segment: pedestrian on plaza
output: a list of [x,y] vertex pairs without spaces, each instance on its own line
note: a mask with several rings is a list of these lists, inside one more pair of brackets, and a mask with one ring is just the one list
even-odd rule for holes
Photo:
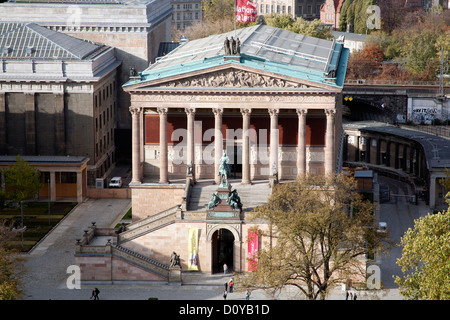
[[226,289],[223,294],[224,301],[225,299],[226,301],[227,296],[227,292],[228,293]]
[[233,292],[233,288],[234,282],[233,284],[233,279],[231,278],[229,282],[229,292],[232,293]]
[[94,298],[94,300],[99,300],[99,297],[98,296],[100,292],[98,288],[95,288],[92,292],[91,298],[90,299]]
[[346,290],[345,300],[348,300],[349,296],[349,292],[347,291]]
[[250,289],[247,289],[246,298],[246,300],[249,300],[250,298],[251,293]]
[[228,284],[226,281],[224,284],[225,291],[228,291]]
[[353,300],[353,294],[351,291],[349,295],[350,295],[350,300]]
[[228,270],[228,267],[226,263],[225,262],[223,266],[224,274],[227,274]]
[[353,298],[353,300],[357,300],[357,295],[355,291]]

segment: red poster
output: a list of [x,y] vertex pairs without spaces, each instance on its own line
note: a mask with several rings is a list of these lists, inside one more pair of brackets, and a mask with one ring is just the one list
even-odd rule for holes
[[254,3],[248,0],[236,0],[236,22],[248,23],[257,21],[256,20],[257,14],[257,10],[256,3]]
[[257,259],[258,251],[258,230],[252,231],[254,230],[248,230],[248,269],[249,271],[253,271],[257,270],[257,266],[258,258]]

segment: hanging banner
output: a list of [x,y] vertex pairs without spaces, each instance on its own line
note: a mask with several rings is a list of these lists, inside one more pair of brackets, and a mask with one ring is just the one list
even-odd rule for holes
[[198,228],[189,228],[188,241],[188,249],[189,253],[188,266],[188,270],[198,270]]
[[257,270],[257,266],[258,258],[257,259],[258,251],[258,242],[259,244],[258,237],[258,231],[257,229],[255,230],[248,230],[248,271],[253,271]]
[[236,0],[235,3],[236,18],[236,22],[249,23],[254,22],[256,21],[257,13],[257,4],[248,0]]

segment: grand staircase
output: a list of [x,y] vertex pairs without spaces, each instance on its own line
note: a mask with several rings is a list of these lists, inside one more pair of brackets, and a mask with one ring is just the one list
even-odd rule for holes
[[[98,250],[103,250],[122,260],[155,274],[162,278],[170,281],[170,270],[169,265],[156,260],[127,248],[124,244],[129,241],[174,223],[181,217],[182,205],[178,205],[159,213],[142,219],[130,224],[118,233],[114,243],[104,241],[103,249],[94,244],[89,244],[89,239],[96,238],[111,238],[111,236],[105,236],[99,229],[93,228],[91,237],[86,235],[86,239],[79,243],[77,254],[87,254],[98,253]],[[236,189],[240,197],[244,212],[248,212],[261,205],[266,204],[271,193],[268,180],[253,181],[251,185],[242,185],[239,180],[229,180],[232,186],[232,190]],[[207,206],[213,193],[217,191],[218,186],[212,180],[198,181],[188,189],[186,211],[196,211],[200,213],[206,213]]]

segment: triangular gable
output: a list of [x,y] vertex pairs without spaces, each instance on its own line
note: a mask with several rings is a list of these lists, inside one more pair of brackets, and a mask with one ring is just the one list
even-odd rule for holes
[[293,77],[287,77],[284,75],[262,71],[257,69],[245,68],[239,65],[227,65],[203,70],[200,72],[193,72],[182,74],[146,81],[139,81],[135,84],[123,87],[126,91],[164,89],[172,89],[183,88],[183,90],[190,89],[227,89],[231,90],[242,89],[247,89],[255,91],[261,90],[280,89],[304,89],[329,90],[334,91],[338,90],[335,86],[318,83]]

